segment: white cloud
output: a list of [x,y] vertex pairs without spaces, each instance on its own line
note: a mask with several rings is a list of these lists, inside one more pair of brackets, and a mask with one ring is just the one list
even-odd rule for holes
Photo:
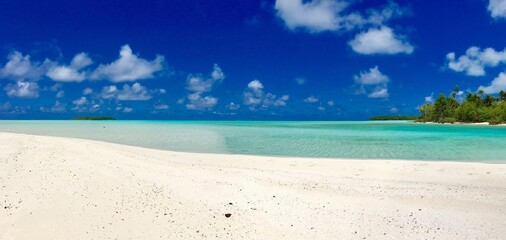
[[[218,102],[218,98],[211,96],[202,96],[206,93],[211,91],[216,84],[221,82],[225,79],[225,75],[220,67],[214,63],[213,70],[210,74],[210,77],[206,79],[200,74],[190,74],[187,78],[187,84],[186,89],[190,91],[186,98],[186,99],[189,102],[185,105],[188,110],[209,110],[213,108]],[[183,103],[186,101],[184,100],[181,102]]]
[[39,96],[39,88],[37,82],[18,81],[14,83],[9,83],[4,89],[9,97],[28,98],[38,98]]
[[323,111],[327,110],[324,108],[326,107],[321,106],[320,107],[319,105],[318,110]]
[[331,107],[335,105],[334,101],[329,101],[328,100],[327,105]]
[[367,95],[370,98],[387,98],[389,95],[388,90],[386,86],[377,86],[374,90]]
[[57,91],[61,88],[63,88],[63,87],[61,83],[58,83],[54,84],[50,87],[48,88],[46,87],[42,90],[47,91],[51,91],[55,92]]
[[133,108],[128,107],[124,107],[122,111],[122,112],[126,113],[130,113],[133,112]]
[[82,69],[91,65],[93,62],[86,53],[80,53],[73,57],[70,65],[66,66],[54,66],[49,69],[46,74],[49,78],[56,81],[67,82],[80,82],[86,79],[86,72],[81,72]]
[[58,113],[64,112],[66,111],[66,107],[67,105],[62,103],[58,101],[56,101],[54,105],[48,108],[44,107],[40,107],[39,110],[43,112],[47,112]]
[[434,100],[434,95],[432,92],[430,96],[426,96],[425,98],[425,102],[428,103],[432,103]]
[[387,87],[389,80],[389,76],[385,75],[379,70],[378,66],[374,66],[376,67],[371,68],[367,71],[360,72],[360,74],[354,76],[354,82],[360,86],[358,94],[364,94],[371,98],[385,98],[389,96]]
[[389,110],[390,113],[398,113],[399,111],[400,110],[396,107],[391,107]]
[[118,89],[117,87],[113,85],[109,86],[105,86],[102,90],[101,97],[105,99],[109,99],[114,98],[121,101],[143,101],[148,100],[152,98],[150,91],[139,83],[135,83],[131,85],[131,86],[127,84],[123,85],[122,89]]
[[218,64],[214,64],[212,73],[211,74],[211,79],[212,79],[216,81],[220,81],[225,79],[225,75],[222,70],[219,66]]
[[414,47],[407,41],[401,36],[395,34],[391,28],[383,26],[379,28],[371,28],[365,32],[362,32],[356,35],[354,39],[349,42],[349,44],[355,52],[362,54],[368,55],[375,54],[400,54],[398,53],[410,54],[414,51]]
[[248,85],[248,89],[243,93],[244,100],[244,104],[249,106],[250,110],[257,110],[257,107],[260,107],[262,109],[266,109],[272,106],[277,107],[282,106],[286,106],[286,103],[289,99],[289,95],[283,95],[279,98],[275,95],[271,93],[267,93],[265,94],[263,89],[264,87],[262,83],[258,80],[252,80]]
[[104,65],[102,64],[92,73],[91,78],[94,79],[107,79],[113,82],[118,82],[135,81],[143,79],[147,79],[155,77],[155,73],[163,70],[164,58],[165,57],[158,55],[154,60],[150,61],[137,57],[139,56],[133,53],[129,45],[125,45],[121,47],[119,59],[109,64]]
[[57,92],[55,96],[57,98],[63,98],[64,96],[64,90],[61,90]]
[[86,97],[82,97],[73,101],[72,102],[74,105],[79,106],[85,105],[89,102],[88,101]]
[[392,2],[388,3],[382,10],[372,9],[368,9],[367,14],[362,14],[358,12],[353,12],[347,11],[351,6],[354,1],[336,0],[314,0],[310,1],[296,0],[277,0],[275,4],[275,9],[278,15],[284,22],[287,27],[291,30],[304,29],[312,33],[327,31],[346,31],[367,26],[378,26],[383,25],[392,18],[404,15],[406,9],[400,7],[396,4]]
[[170,107],[166,104],[158,103],[160,104],[155,104],[153,107],[157,110],[168,110],[169,108]]
[[96,112],[100,110],[100,105],[95,102],[96,101],[91,98],[89,100],[88,98],[83,96],[71,102],[74,104],[74,107],[70,109],[73,111],[82,112]]
[[211,73],[211,77],[206,80],[204,80],[203,76],[199,74],[198,75],[194,75],[190,74],[187,78],[187,85],[186,89],[187,89],[194,92],[200,92],[202,93],[211,91],[214,85],[219,82],[223,80],[225,77],[220,67],[216,64],[215,63],[213,72]]
[[235,110],[238,110],[240,107],[240,105],[233,102],[231,102],[225,107],[229,110],[233,110],[231,111]]
[[480,89],[484,91],[484,92],[488,94],[492,94],[499,93],[501,90],[506,91],[506,72],[502,72],[491,82],[489,86],[481,86],[477,89]]
[[506,18],[506,0],[489,0],[488,10],[493,18],[497,18],[495,19],[502,18]]
[[275,8],[279,17],[283,20],[287,27],[292,30],[299,28],[304,28],[311,32],[329,31],[335,31],[342,28],[343,20],[340,14],[348,5],[345,1],[323,0],[316,0],[304,3],[302,0],[277,0],[275,4]]
[[315,103],[319,101],[319,99],[313,96],[310,96],[303,100],[305,103]]
[[456,54],[453,52],[448,53],[446,57],[448,63],[448,67],[454,71],[459,72],[465,72],[469,76],[485,76],[485,67],[496,67],[501,64],[506,64],[506,49],[502,51],[497,51],[492,48],[487,48],[482,50],[478,47],[473,47],[467,48],[466,54],[456,58]]
[[83,91],[83,95],[88,95],[93,93],[93,89],[89,88],[85,88]]
[[365,85],[369,85],[386,84],[389,80],[388,76],[387,76],[380,72],[378,65],[374,67],[369,69],[369,71],[362,72],[358,75],[355,75],[354,78],[355,82],[359,84]]
[[5,78],[14,80],[19,81],[25,81],[29,80],[31,81],[35,81],[39,80],[46,70],[52,63],[46,59],[42,64],[37,62],[32,62],[29,55],[22,56],[24,55],[17,51],[16,51],[8,55],[8,61],[0,71],[0,78]]
[[186,108],[189,110],[201,110],[212,109],[218,103],[218,99],[214,97],[210,96],[201,96],[201,93],[192,93],[187,96],[189,103],[186,104]]

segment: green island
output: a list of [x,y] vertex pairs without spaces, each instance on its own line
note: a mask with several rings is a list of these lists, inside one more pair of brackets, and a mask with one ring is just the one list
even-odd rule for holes
[[116,120],[116,118],[115,117],[107,116],[83,116],[79,117],[76,117],[71,120]]
[[376,121],[393,120],[417,120],[420,118],[417,116],[374,116],[369,119],[372,121]]
[[506,91],[500,91],[498,97],[486,94],[482,89],[475,93],[468,93],[465,98],[459,99],[457,96],[459,92],[459,88],[457,85],[450,95],[440,94],[434,103],[427,103],[420,107],[421,116],[416,120],[419,122],[453,123],[472,123],[487,122],[490,124],[497,124],[506,123]]

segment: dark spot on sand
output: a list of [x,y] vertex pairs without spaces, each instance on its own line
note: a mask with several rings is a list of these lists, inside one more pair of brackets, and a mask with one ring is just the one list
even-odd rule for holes
[[232,214],[230,213],[226,213],[225,216],[226,218],[230,218]]

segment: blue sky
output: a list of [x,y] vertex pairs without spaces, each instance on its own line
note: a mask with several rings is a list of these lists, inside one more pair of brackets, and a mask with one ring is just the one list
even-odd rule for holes
[[250,0],[94,1],[46,1],[6,0],[0,2],[0,119],[64,119],[84,115],[111,115],[123,119],[298,119],[359,120],[374,115],[418,115],[417,106],[433,100],[440,93],[448,93],[458,84],[463,95],[481,88],[492,95],[506,88],[506,0],[399,0],[395,1],[347,0]]

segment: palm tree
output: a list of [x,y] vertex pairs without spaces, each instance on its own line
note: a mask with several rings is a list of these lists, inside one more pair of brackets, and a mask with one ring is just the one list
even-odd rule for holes
[[478,92],[478,94],[482,97],[484,93],[485,93],[483,89],[479,89]]
[[489,107],[493,105],[497,100],[496,98],[490,95],[488,95],[484,98],[483,102],[485,106]]
[[506,92],[503,90],[501,90],[499,94],[500,95],[500,99],[502,102],[506,102]]
[[454,88],[454,91],[452,92],[452,96],[454,99],[459,91],[459,87],[457,84]]

